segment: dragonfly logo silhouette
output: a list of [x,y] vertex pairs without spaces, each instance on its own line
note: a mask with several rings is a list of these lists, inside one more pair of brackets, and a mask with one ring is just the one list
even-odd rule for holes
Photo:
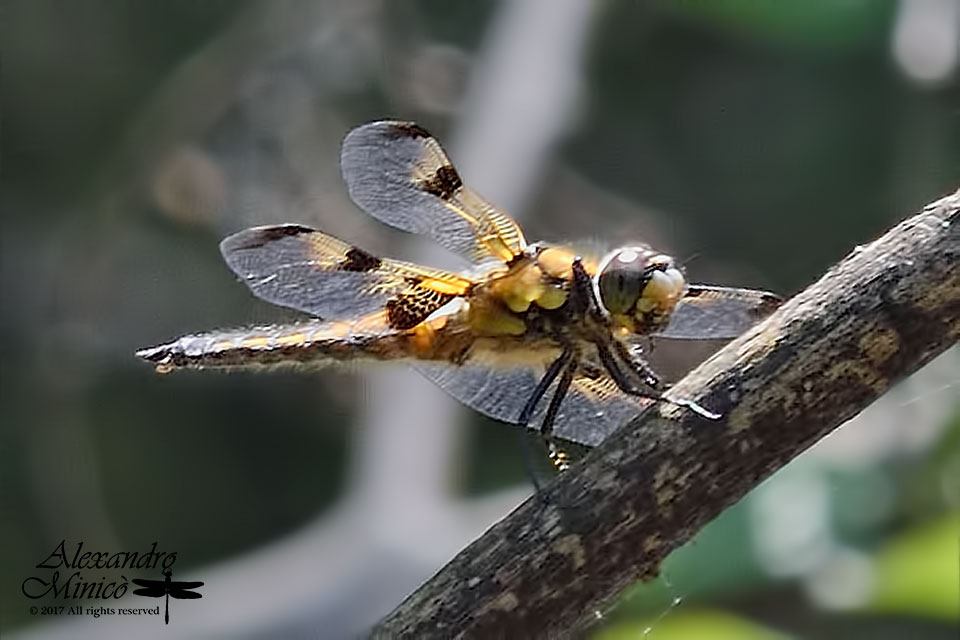
[[202,595],[191,590],[204,586],[202,581],[172,581],[172,572],[169,568],[162,571],[166,579],[162,580],[131,579],[133,583],[144,588],[136,589],[133,594],[148,597],[165,597],[165,623],[169,625],[169,601],[170,597],[177,599],[200,599]]

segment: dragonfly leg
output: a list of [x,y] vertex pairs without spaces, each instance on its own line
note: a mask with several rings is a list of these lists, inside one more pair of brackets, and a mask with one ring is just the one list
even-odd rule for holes
[[532,416],[539,402],[556,378],[572,358],[572,351],[566,349],[549,367],[521,411],[517,424],[524,428],[528,427]]
[[[538,404],[558,375],[566,369],[570,369],[573,353],[568,349],[563,352],[548,368],[523,408],[518,419],[517,423],[522,429],[517,431],[520,441],[526,469],[537,494],[541,495],[541,487],[535,472],[530,451],[529,443],[526,437],[526,432],[533,414]],[[548,406],[547,417],[551,415],[551,410]],[[556,409],[553,409],[553,416],[555,419]],[[555,400],[551,399],[551,408]],[[552,451],[548,445],[548,453]],[[555,460],[551,456],[551,461]]]
[[576,367],[576,363],[571,361],[564,369],[540,427],[540,433],[546,446],[550,460],[558,471],[564,471],[571,465],[568,453],[558,445],[553,434],[553,426],[561,404],[567,393],[572,382]]
[[708,420],[719,420],[722,416],[706,409],[694,401],[687,399],[678,399],[666,398],[655,387],[650,391],[645,391],[637,388],[620,366],[613,354],[607,345],[597,342],[596,346],[600,360],[620,389],[627,394],[650,399],[675,405],[688,409]]
[[534,489],[535,494],[539,496],[542,495],[542,488],[536,473],[530,443],[527,437],[526,428],[514,430],[518,437],[525,469]]
[[662,386],[662,382],[657,374],[639,352],[631,352],[621,341],[614,341],[613,343],[617,354],[621,360],[628,364],[630,369],[640,377],[643,383],[655,390],[660,390]]
[[572,261],[573,280],[573,284],[569,303],[572,311],[579,314],[586,313],[599,314],[601,306],[595,292],[592,280],[586,271],[582,263],[582,259],[578,256]]
[[601,362],[613,380],[621,390],[628,394],[655,399],[660,399],[660,394],[655,391],[648,393],[637,388],[635,384],[621,366],[607,344],[600,342],[596,343],[597,352]]

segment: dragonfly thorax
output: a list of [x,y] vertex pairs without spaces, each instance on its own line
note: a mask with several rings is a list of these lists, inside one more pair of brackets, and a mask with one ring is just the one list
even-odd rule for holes
[[644,247],[623,247],[613,251],[602,260],[594,281],[599,301],[617,324],[632,332],[646,333],[665,326],[673,309],[687,290],[685,278],[671,257]]

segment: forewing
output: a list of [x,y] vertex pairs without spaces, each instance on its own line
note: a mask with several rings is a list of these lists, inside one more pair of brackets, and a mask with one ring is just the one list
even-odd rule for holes
[[162,591],[165,587],[165,581],[161,580],[154,580],[146,579],[134,578],[130,580],[135,584],[143,587],[154,588],[160,588]]
[[[515,424],[524,406],[534,391],[544,371],[540,368],[525,367],[495,368],[468,362],[462,365],[442,363],[416,363],[415,368],[462,403],[497,420]],[[554,434],[561,438],[589,446],[596,446],[621,425],[637,415],[645,405],[646,401],[628,396],[619,391],[611,379],[603,373],[592,379],[578,374],[574,379],[569,391],[562,403],[554,425]],[[531,429],[538,429],[553,392],[553,386],[540,401],[529,425]]]
[[338,320],[363,316],[385,308],[397,323],[394,328],[409,328],[454,297],[465,293],[471,284],[470,280],[456,274],[403,262],[379,258],[336,238],[304,226],[290,224],[247,229],[222,240],[221,251],[227,264],[248,286],[255,295],[269,302],[303,311],[328,320]]
[[784,301],[779,296],[765,291],[698,285],[690,285],[686,294],[673,311],[668,326],[655,336],[663,338],[695,340],[714,339],[733,339],[774,311]]
[[444,247],[478,264],[494,260],[508,262],[526,246],[522,231],[514,220],[466,186],[439,143],[426,131],[412,122],[380,121],[360,126],[351,131],[344,140],[341,155],[341,170],[352,199],[373,217],[404,231],[426,235]]
[[198,588],[204,585],[204,581],[173,581],[171,584],[172,588],[177,589],[181,589],[185,590]]
[[177,599],[195,599],[202,598],[202,594],[186,590],[197,588],[203,585],[203,582],[186,582],[176,583],[173,584],[176,585],[180,588],[171,589],[170,597]]

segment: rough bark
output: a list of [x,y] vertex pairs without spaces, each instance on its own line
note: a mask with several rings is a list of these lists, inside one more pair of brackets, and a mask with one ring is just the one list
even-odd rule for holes
[[617,432],[585,459],[546,488],[544,497],[529,499],[464,550],[378,624],[374,637],[446,638],[457,637],[564,637],[588,625],[594,611],[606,609],[623,589],[639,578],[654,578],[663,559],[725,509],[824,436],[864,409],[897,382],[955,343],[960,332],[960,191],[929,205],[869,245],[859,247],[814,284],[784,304],[774,315],[730,344],[678,383],[670,394],[695,400],[725,417],[711,423],[690,412],[660,403]]

